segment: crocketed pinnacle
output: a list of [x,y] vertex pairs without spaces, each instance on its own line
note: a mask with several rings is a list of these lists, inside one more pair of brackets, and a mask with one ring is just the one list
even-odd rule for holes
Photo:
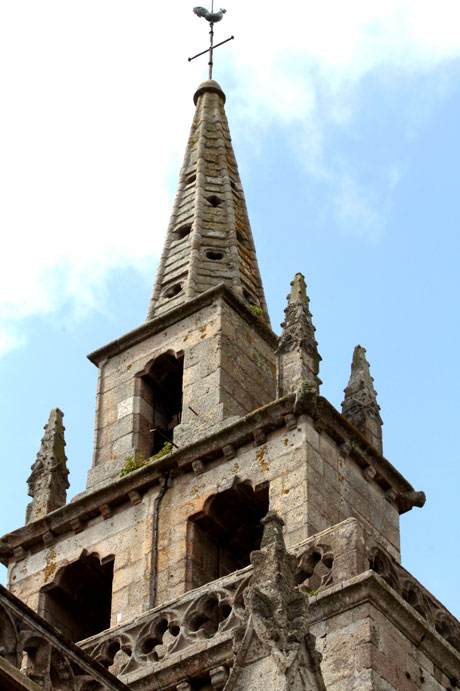
[[249,304],[263,309],[262,317],[268,325],[268,314],[243,192],[224,108],[225,96],[217,81],[209,80],[201,84],[194,96],[196,110],[186,150],[171,218],[147,316],[147,321],[189,300],[220,283],[224,283],[231,287],[237,295]]
[[380,416],[380,407],[377,402],[377,393],[374,387],[369,364],[365,356],[366,350],[358,344],[354,350],[349,383],[344,390],[345,396],[342,406],[342,413],[369,441],[378,451],[382,454],[382,420]]
[[35,520],[52,511],[66,504],[66,490],[69,486],[68,477],[69,472],[66,463],[63,417],[63,413],[58,407],[51,410],[48,422],[44,427],[45,431],[35,463],[31,467],[32,472],[27,481],[29,487],[28,494],[34,499],[27,507],[26,522]]
[[302,381],[312,381],[319,387],[321,381],[318,376],[321,357],[318,351],[315,335],[315,328],[312,322],[312,316],[309,309],[309,299],[307,295],[305,279],[301,273],[297,273],[291,283],[291,291],[287,297],[288,303],[285,309],[285,320],[281,325],[283,330],[279,340],[278,350],[279,368],[279,396],[295,391]]

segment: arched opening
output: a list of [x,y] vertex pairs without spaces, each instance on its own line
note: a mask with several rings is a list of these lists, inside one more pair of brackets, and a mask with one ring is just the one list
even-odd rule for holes
[[149,440],[146,450],[146,455],[150,456],[156,454],[163,446],[166,440],[173,441],[173,430],[181,422],[182,406],[183,364],[183,356],[176,357],[172,354],[165,353],[154,360],[146,372],[141,376],[142,386],[142,395],[147,405],[147,414],[149,418],[146,422],[148,427]]
[[102,560],[96,555],[91,555],[84,553],[78,560],[66,566],[59,571],[54,581],[42,590],[40,611],[43,617],[73,641],[76,642],[110,628],[113,572],[114,559],[112,555]]
[[251,551],[259,549],[263,531],[261,520],[267,513],[269,501],[267,484],[253,490],[249,483],[240,483],[225,491],[214,495],[205,503],[203,510],[189,518],[187,534],[187,588],[192,589],[249,565]]

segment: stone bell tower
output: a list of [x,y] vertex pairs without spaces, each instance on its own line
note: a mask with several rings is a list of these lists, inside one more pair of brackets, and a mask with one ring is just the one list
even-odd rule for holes
[[[146,321],[142,327],[90,355],[90,359],[99,367],[99,378],[94,461],[87,488],[110,481],[118,475],[126,457],[140,455],[147,457],[160,450],[167,439],[182,447],[275,398],[274,336],[269,327],[269,319],[242,187],[232,146],[224,107],[225,95],[216,81],[202,83],[195,95],[196,110],[179,179],[178,189]],[[245,386],[241,387],[240,372],[244,372]]]
[[0,540],[0,558],[8,567],[8,594],[0,590],[0,680],[5,669],[18,688],[192,691],[218,689],[229,691],[452,691],[460,686],[460,624],[401,564],[399,516],[426,501],[383,455],[382,421],[365,349],[357,345],[341,414],[320,393],[319,354],[305,280],[299,272],[292,281],[280,338],[271,329],[242,188],[224,109],[225,95],[216,81],[203,82],[193,97],[196,108],[169,227],[145,323],[88,356],[98,368],[94,455],[86,490],[66,505],[67,473],[61,410],[53,410],[29,483],[32,500],[25,525]]

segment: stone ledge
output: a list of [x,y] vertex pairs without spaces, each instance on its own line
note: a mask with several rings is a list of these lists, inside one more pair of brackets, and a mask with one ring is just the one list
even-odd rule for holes
[[405,634],[410,641],[433,661],[442,665],[444,673],[452,678],[460,679],[460,653],[442,637],[439,633],[380,576],[372,570],[368,570],[348,580],[326,589],[310,599],[310,621],[311,625],[325,621],[333,616],[356,607],[365,603],[369,603],[379,611],[401,631]]
[[89,354],[88,358],[93,364],[97,365],[102,361],[116,354],[123,352],[128,348],[136,344],[193,314],[204,307],[210,305],[218,298],[222,298],[239,313],[241,317],[251,325],[275,351],[278,341],[277,335],[257,316],[251,311],[245,302],[241,299],[225,284],[221,283],[171,310],[145,323],[113,341]]
[[192,464],[198,457],[203,463],[205,468],[208,461],[221,458],[224,463],[226,459],[225,449],[231,447],[235,450],[248,443],[253,442],[255,429],[266,435],[286,425],[286,417],[292,423],[291,416],[298,420],[301,415],[313,416],[313,422],[321,421],[321,428],[339,445],[346,444],[350,449],[350,454],[362,469],[371,467],[374,472],[369,475],[371,481],[375,482],[385,491],[391,488],[395,490],[393,501],[401,513],[408,510],[408,506],[419,505],[409,498],[418,495],[408,481],[382,456],[367,441],[326,399],[318,395],[314,409],[304,413],[296,408],[296,394],[289,394],[254,411],[207,437],[180,449],[98,489],[85,492],[65,506],[4,536],[0,541],[0,562],[7,566],[11,557],[19,561],[26,556],[26,550],[36,547],[52,536],[60,536],[73,531],[89,520],[100,515],[101,506],[115,507],[130,501],[134,493],[140,495],[159,482],[166,471],[177,472],[193,472]]

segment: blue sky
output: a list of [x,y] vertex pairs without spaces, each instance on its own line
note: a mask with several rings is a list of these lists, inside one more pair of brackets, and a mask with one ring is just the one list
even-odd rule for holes
[[[460,215],[459,176],[460,48],[458,3],[412,1],[292,3],[288,12],[271,0],[261,5],[228,0],[225,20],[216,28],[217,40],[235,34],[236,40],[217,52],[215,75],[227,94],[227,112],[246,196],[273,328],[278,333],[290,281],[297,270],[305,273],[321,356],[322,394],[339,408],[348,379],[353,348],[358,343],[366,347],[381,407],[385,455],[427,499],[426,506],[401,517],[403,564],[458,617],[460,613],[458,586],[459,456],[457,448],[459,371],[458,222]],[[96,370],[85,354],[140,324],[144,319],[193,112],[192,92],[206,75],[205,59],[189,64],[186,58],[207,46],[206,24],[191,13],[194,3],[180,0],[172,10],[155,8],[152,2],[28,0],[0,5],[0,87],[4,104],[0,113],[0,226],[2,233],[0,284],[0,356],[3,480],[0,487],[0,534],[22,525],[27,499],[26,481],[51,407],[64,410],[71,485],[69,498],[83,489],[92,454]]]

